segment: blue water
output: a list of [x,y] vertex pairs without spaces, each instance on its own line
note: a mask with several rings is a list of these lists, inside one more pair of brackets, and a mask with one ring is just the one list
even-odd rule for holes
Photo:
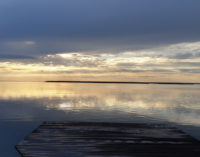
[[44,121],[93,121],[116,122],[156,123],[166,123],[177,127],[188,133],[196,138],[200,139],[200,85],[153,85],[107,84],[78,84],[63,83],[13,82],[1,82],[0,85],[0,157],[19,157],[19,154],[15,150],[14,146],[40,124]]

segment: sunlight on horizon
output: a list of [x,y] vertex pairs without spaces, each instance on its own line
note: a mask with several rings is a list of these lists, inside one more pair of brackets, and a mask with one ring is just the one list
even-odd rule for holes
[[182,43],[174,44],[157,48],[134,51],[124,51],[115,54],[111,53],[95,52],[65,52],[54,54],[50,54],[42,56],[39,56],[33,59],[24,59],[14,60],[10,59],[5,61],[0,59],[0,72],[1,76],[0,81],[30,81],[37,80],[35,81],[58,80],[91,80],[114,81],[146,81],[187,82],[199,82],[200,74],[199,68],[200,58],[199,59],[200,42],[191,42],[189,43]]

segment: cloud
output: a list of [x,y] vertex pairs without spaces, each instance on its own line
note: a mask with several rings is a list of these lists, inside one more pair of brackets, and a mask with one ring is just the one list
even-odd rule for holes
[[[128,0],[125,1],[121,0],[83,0],[61,0],[57,1],[53,0],[36,0],[27,2],[26,0],[1,0],[0,11],[0,19],[1,23],[0,28],[0,46],[1,44],[0,53],[4,53],[25,55],[35,55],[56,54],[62,52],[91,52],[95,51],[107,53],[116,53],[126,51],[131,51],[158,47],[164,45],[168,45],[176,43],[199,41],[200,25],[199,17],[200,11],[200,1],[193,1],[183,0],[181,4],[179,0],[170,1],[150,0],[152,1]],[[2,46],[2,43],[11,42],[30,41],[34,41],[37,45],[30,42],[26,42],[27,45],[32,45],[33,47],[27,49],[18,47],[17,49],[12,49],[12,47],[7,45]]]
[[137,0],[100,0],[67,0],[61,0],[57,1],[53,0],[36,0],[32,1],[20,0],[1,0],[0,5],[0,60],[1,72],[25,73],[72,74],[90,74],[90,76],[101,74],[111,75],[119,73],[125,77],[131,75],[142,73],[149,77],[146,73],[156,73],[160,75],[166,73],[172,74],[176,73],[187,74],[191,74],[199,73],[200,51],[200,23],[199,19],[200,9],[200,1],[194,1],[182,0],[180,5],[180,0],[169,1],[153,0],[149,1]]
[[11,55],[7,54],[9,55],[5,54],[0,54],[0,60],[26,60],[35,59],[35,57],[31,56],[17,55]]
[[116,66],[123,67],[132,67],[138,65],[134,63],[117,63]]
[[196,58],[200,58],[200,53],[180,53],[170,56],[169,57],[169,58],[180,59],[189,59]]
[[33,41],[24,41],[24,44],[29,45],[34,45],[37,44]]
[[197,69],[192,69],[188,68],[190,69],[178,69],[182,72],[193,73],[200,73],[200,69],[199,68]]
[[[200,67],[200,58],[198,57],[199,53],[194,53],[189,51],[188,53],[183,53],[179,52],[178,45],[184,45],[182,44],[178,44],[174,45],[170,45],[170,46],[157,49],[152,49],[140,51],[127,52],[123,52],[116,54],[108,54],[104,53],[100,54],[97,52],[90,53],[74,52],[66,52],[55,54],[51,54],[40,56],[36,58],[29,56],[0,55],[1,58],[4,58],[1,60],[12,60],[8,63],[13,66],[9,66],[8,64],[4,65],[16,71],[16,65],[17,63],[22,70],[28,71],[28,69],[33,72],[40,72],[42,71],[48,73],[74,73],[72,74],[80,73],[84,74],[85,73],[95,74],[100,73],[140,73],[144,72],[166,73],[170,73],[179,72],[186,73],[192,71],[197,72],[199,71],[195,69]],[[171,47],[173,47],[174,54],[171,54]],[[184,43],[186,47],[192,43]],[[166,52],[163,54],[161,53]]]
[[52,55],[48,55],[41,57],[42,61],[40,62],[43,62],[47,64],[56,65],[54,66],[59,65],[67,66],[78,67],[96,67],[100,66],[104,64],[105,59],[102,58],[98,55],[88,55],[80,53],[62,53],[60,54]]
[[183,53],[181,54],[177,54],[173,56],[170,56],[170,58],[179,59],[184,59],[193,58],[194,56],[194,54],[190,53]]
[[10,47],[19,48],[23,48],[28,47],[29,49],[31,45],[32,46],[36,44],[34,41],[8,41],[10,42],[6,42],[1,45],[4,45]]

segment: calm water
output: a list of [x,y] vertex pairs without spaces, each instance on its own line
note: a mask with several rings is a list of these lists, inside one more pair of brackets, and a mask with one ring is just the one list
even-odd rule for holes
[[14,146],[35,128],[43,121],[88,121],[121,122],[166,123],[178,127],[193,136],[200,139],[200,85],[133,85],[127,84],[88,84],[52,83],[43,83],[1,82],[0,85],[0,157],[19,157],[18,153],[15,151]]

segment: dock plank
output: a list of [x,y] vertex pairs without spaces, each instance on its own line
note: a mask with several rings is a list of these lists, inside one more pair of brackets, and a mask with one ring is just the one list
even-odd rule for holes
[[159,124],[147,124],[125,123],[110,123],[78,122],[74,123],[56,122],[45,122],[36,129],[15,147],[22,157],[92,157],[130,157],[186,157],[200,157],[200,142],[189,135],[186,134],[182,131],[176,128],[165,125]]

